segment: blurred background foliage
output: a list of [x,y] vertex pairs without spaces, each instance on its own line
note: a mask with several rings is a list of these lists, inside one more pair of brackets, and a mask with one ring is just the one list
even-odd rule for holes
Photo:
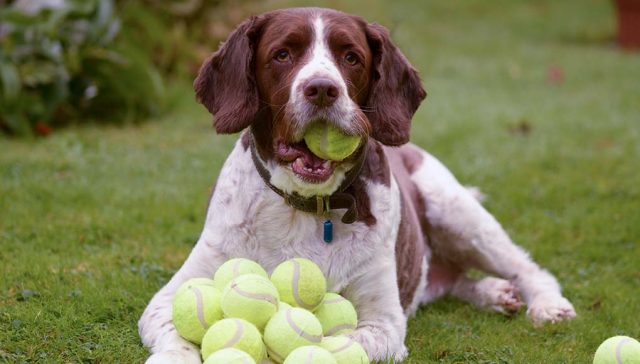
[[36,134],[46,135],[59,126],[91,122],[130,123],[158,114],[167,107],[164,84],[170,79],[193,77],[202,61],[246,14],[242,4],[232,1],[233,8],[222,0],[28,0],[5,1],[0,0],[0,130],[10,135],[25,136]]

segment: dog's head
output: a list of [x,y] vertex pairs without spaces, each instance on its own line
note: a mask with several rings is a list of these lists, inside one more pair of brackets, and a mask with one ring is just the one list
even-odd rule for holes
[[276,11],[252,17],[241,24],[202,67],[194,84],[198,100],[214,115],[214,127],[218,133],[235,133],[251,126],[259,154],[272,174],[272,184],[288,192],[295,191],[304,196],[330,194],[339,186],[348,170],[353,167],[353,160],[348,158],[341,162],[323,160],[311,153],[304,143],[303,136],[308,125],[320,119],[335,125],[347,134],[373,138],[386,145],[395,146],[408,142],[411,118],[426,95],[416,71],[391,41],[387,30],[382,26],[366,23],[362,18],[327,9],[309,8],[296,8]]

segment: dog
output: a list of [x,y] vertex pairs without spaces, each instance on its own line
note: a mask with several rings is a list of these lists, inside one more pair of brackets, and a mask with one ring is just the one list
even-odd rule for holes
[[[172,321],[171,299],[180,284],[192,277],[211,277],[218,267],[229,258],[244,257],[257,261],[269,272],[281,262],[294,257],[305,257],[317,263],[327,277],[329,291],[340,292],[355,305],[359,318],[358,328],[349,335],[363,346],[372,361],[402,361],[408,354],[405,342],[407,321],[420,306],[448,294],[485,309],[511,314],[527,304],[527,315],[535,325],[572,319],[576,314],[572,304],[564,297],[554,276],[534,263],[523,249],[515,245],[494,217],[484,209],[473,190],[462,186],[439,160],[409,142],[411,118],[426,95],[417,71],[393,43],[386,28],[338,11],[314,7],[278,10],[252,17],[239,25],[200,70],[193,85],[198,99],[214,116],[213,124],[217,133],[242,133],[220,172],[209,203],[202,235],[182,267],[151,300],[138,323],[141,340],[152,352],[147,363],[202,363],[197,347],[178,336]],[[362,137],[357,152],[342,161],[328,161],[314,155],[302,141],[306,127],[320,119],[351,135]],[[485,278],[473,279],[465,273],[473,268],[490,274]],[[327,222],[333,229],[327,240]]]

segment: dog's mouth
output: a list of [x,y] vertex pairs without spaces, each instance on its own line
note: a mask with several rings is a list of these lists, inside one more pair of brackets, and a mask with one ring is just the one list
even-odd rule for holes
[[320,158],[311,152],[304,141],[293,143],[288,143],[284,141],[278,141],[276,148],[276,154],[279,161],[288,165],[297,177],[306,182],[313,183],[321,183],[327,181],[333,173],[336,167],[336,162]]

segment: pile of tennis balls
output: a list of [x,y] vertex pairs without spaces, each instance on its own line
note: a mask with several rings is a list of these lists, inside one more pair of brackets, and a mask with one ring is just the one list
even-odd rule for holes
[[264,269],[256,262],[241,257],[226,262],[218,269],[213,278],[193,278],[184,283],[176,292],[173,302],[173,321],[177,331],[183,338],[200,346],[204,364],[260,364],[273,363],[296,364],[368,364],[369,360],[365,351],[357,342],[344,335],[357,328],[357,314],[352,304],[337,293],[326,292],[326,280],[320,268],[310,260],[299,258],[290,259],[277,266],[269,277]]

